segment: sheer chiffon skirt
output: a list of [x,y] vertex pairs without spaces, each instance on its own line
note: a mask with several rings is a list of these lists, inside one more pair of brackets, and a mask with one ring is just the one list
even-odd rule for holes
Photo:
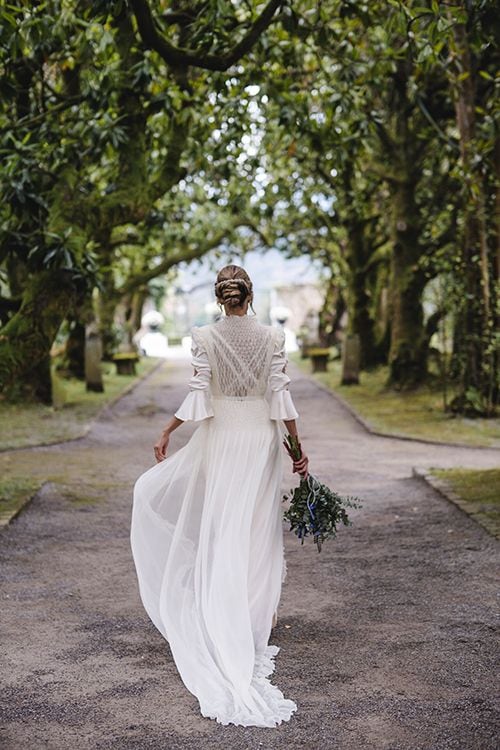
[[143,474],[135,484],[131,534],[132,548],[143,604],[153,622],[169,643],[177,667],[184,684],[198,699],[202,715],[224,724],[271,727],[289,720],[297,705],[268,680],[274,669],[274,659],[280,648],[268,644],[274,614],[278,606],[284,574],[282,515],[280,495],[282,471],[281,433],[277,423],[269,419],[269,406],[264,399],[213,399],[214,417],[203,421],[184,447]]

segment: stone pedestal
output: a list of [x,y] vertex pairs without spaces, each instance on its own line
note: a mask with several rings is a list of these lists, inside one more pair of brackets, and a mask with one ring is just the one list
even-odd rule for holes
[[341,385],[359,384],[360,353],[360,345],[359,336],[356,334],[346,336],[343,343],[342,350],[342,370]]
[[102,343],[98,331],[93,323],[86,328],[85,347],[85,371],[86,391],[103,392],[104,390],[101,367],[102,351]]
[[312,373],[319,372],[326,372],[330,353],[328,348],[309,348],[308,354],[311,360],[312,368]]
[[136,375],[136,363],[139,359],[138,355],[134,351],[129,353],[120,353],[116,354],[113,358],[117,368],[117,375]]

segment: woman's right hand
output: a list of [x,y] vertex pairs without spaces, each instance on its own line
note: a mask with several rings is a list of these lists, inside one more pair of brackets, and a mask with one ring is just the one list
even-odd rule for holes
[[303,478],[307,478],[308,472],[308,457],[302,452],[301,458],[293,461],[293,472],[298,472]]
[[170,436],[168,432],[164,431],[157,442],[154,446],[154,452],[157,463],[165,460]]

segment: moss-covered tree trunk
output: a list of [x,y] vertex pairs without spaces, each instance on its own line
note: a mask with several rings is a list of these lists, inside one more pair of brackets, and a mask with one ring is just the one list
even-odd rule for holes
[[463,236],[459,271],[463,282],[462,304],[458,314],[459,335],[456,339],[455,359],[459,377],[459,393],[450,406],[454,412],[472,415],[489,415],[493,413],[498,392],[497,365],[494,343],[496,285],[490,280],[495,264],[493,251],[489,246],[486,210],[487,205],[485,179],[478,169],[480,147],[476,141],[476,106],[481,103],[477,101],[476,67],[473,62],[466,24],[458,23],[454,27],[456,73],[452,81],[455,98],[456,123],[459,134],[461,161],[464,179]]
[[107,361],[111,361],[113,356],[116,352],[118,341],[115,320],[115,314],[118,302],[114,281],[114,276],[110,268],[102,274],[101,285],[98,297],[98,328],[102,343],[103,359]]
[[[346,268],[346,281],[345,298],[348,320],[347,335],[358,337],[360,355],[359,364],[362,369],[371,367],[380,360],[375,338],[375,322],[373,316],[373,302],[371,294],[371,264],[377,245],[375,237],[378,233],[378,216],[374,210],[372,196],[373,186],[360,188],[355,180],[355,176],[359,155],[358,146],[352,143],[345,146],[340,180],[342,185],[344,205],[341,222],[347,239],[342,253]],[[320,174],[334,191],[339,190],[335,179],[319,167]],[[338,223],[338,216],[334,213],[330,218],[333,227]]]
[[419,242],[418,210],[414,200],[415,190],[414,180],[408,179],[400,179],[393,188],[393,243],[389,294],[390,318],[389,384],[399,388],[411,388],[423,383],[427,374],[427,338],[425,330],[422,302],[422,296],[426,281],[425,276],[418,266],[421,250]]
[[85,379],[85,351],[86,325],[94,319],[92,296],[87,294],[80,304],[74,308],[67,318],[68,330],[68,336],[66,342],[62,368],[66,376],[73,377],[83,380]]
[[347,224],[348,246],[346,259],[349,267],[348,282],[348,334],[359,336],[360,348],[360,365],[361,369],[369,368],[378,363],[378,353],[375,335],[375,323],[371,311],[372,303],[368,273],[368,263],[372,250],[368,245],[365,230],[367,226],[366,222],[362,220],[351,219]]
[[126,324],[128,336],[128,343],[131,348],[135,347],[133,338],[141,326],[142,315],[144,305],[148,296],[148,291],[147,287],[141,287],[130,296],[126,312]]
[[0,390],[2,397],[8,400],[34,400],[50,404],[52,399],[50,364],[50,349],[61,324],[74,303],[76,291],[74,283],[68,272],[46,271],[32,276],[26,284],[21,308],[0,331]]
[[340,321],[346,309],[345,300],[339,285],[339,280],[333,274],[328,280],[326,286],[324,299],[322,308],[319,312],[318,337],[321,344],[325,346],[332,346],[337,342],[339,333]]
[[64,363],[63,364],[64,375],[68,377],[72,377],[83,380],[85,376],[85,325],[78,317],[69,317],[68,322],[69,332],[65,347]]
[[381,144],[385,155],[387,175],[391,198],[391,240],[392,244],[388,300],[390,317],[389,377],[388,384],[397,388],[414,388],[423,382],[427,375],[427,351],[428,341],[425,329],[422,296],[427,280],[420,264],[424,251],[420,244],[421,230],[423,220],[416,196],[421,178],[428,140],[423,137],[419,110],[415,106],[409,83],[412,63],[410,58],[402,58],[397,63],[393,78],[393,91],[391,95],[392,120],[391,133],[383,126],[379,128]]

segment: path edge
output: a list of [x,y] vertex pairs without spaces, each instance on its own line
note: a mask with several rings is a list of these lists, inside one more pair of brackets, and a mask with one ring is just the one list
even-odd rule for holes
[[356,410],[350,403],[334,390],[329,388],[317,380],[311,375],[300,370],[301,374],[305,377],[309,377],[318,387],[340,403],[350,414],[368,433],[378,437],[435,445],[445,446],[453,448],[463,448],[483,450],[486,449],[500,451],[500,447],[488,445],[474,445],[465,443],[440,441],[423,438],[412,437],[401,433],[388,433],[380,431],[373,427],[371,423],[359,414]]
[[[152,369],[140,376],[112,399],[101,407],[94,417],[79,435],[64,441],[40,443],[34,445],[8,449],[2,449],[0,452],[13,452],[57,445],[62,445],[83,439],[90,431],[94,425],[101,417],[104,413],[106,409],[111,408],[122,398],[127,395],[143,382],[163,365],[166,360],[160,360]],[[11,511],[0,514],[0,533],[9,526],[12,521],[42,492],[44,488],[50,481],[46,480],[40,484],[38,488],[21,497],[16,505]]]
[[87,436],[97,421],[103,416],[107,409],[113,408],[120,400],[134,390],[138,385],[142,383],[155,373],[168,359],[162,359],[150,370],[137,378],[109,401],[102,405],[99,410],[83,429],[80,434],[65,440],[57,440],[37,443],[23,446],[7,448],[0,448],[0,453],[4,453],[15,452],[59,445],[63,445],[81,440]]
[[45,480],[34,490],[21,497],[18,503],[10,512],[2,513],[0,516],[0,533],[10,525],[10,524],[33,500],[39,496],[49,482]]
[[493,525],[489,523],[489,519],[485,518],[474,511],[470,504],[454,491],[448,482],[433,475],[431,471],[427,468],[417,467],[412,467],[412,474],[413,476],[422,480],[435,491],[447,500],[459,508],[465,514],[489,533],[495,539],[500,540],[500,535],[495,529]]

